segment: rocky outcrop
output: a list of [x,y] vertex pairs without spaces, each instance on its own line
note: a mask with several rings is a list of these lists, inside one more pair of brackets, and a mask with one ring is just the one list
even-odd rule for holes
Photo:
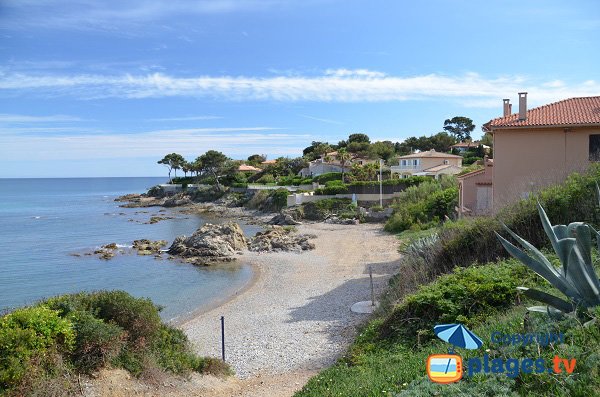
[[249,250],[259,252],[269,252],[292,251],[300,252],[302,251],[315,249],[315,245],[308,240],[314,236],[301,234],[294,234],[290,229],[286,229],[280,226],[273,226],[273,227],[265,231],[257,233],[255,237],[251,239],[249,246]]
[[281,226],[292,225],[297,225],[301,224],[301,223],[297,221],[289,214],[280,213],[267,222],[270,225],[277,225]]
[[168,242],[164,240],[153,241],[146,239],[142,239],[138,240],[134,240],[132,248],[136,250],[138,255],[160,255],[162,248],[168,244]]
[[190,197],[187,195],[180,193],[170,197],[165,200],[164,201],[162,205],[165,207],[174,207],[188,205],[193,203]]
[[345,219],[339,218],[335,216],[332,216],[326,219],[325,219],[324,223],[332,224],[353,225],[357,225],[360,223],[358,219]]
[[118,247],[116,243],[110,243],[102,246],[98,249],[93,252],[94,255],[98,255],[99,258],[105,260],[109,260],[113,258],[116,254],[118,249]]
[[236,223],[230,222],[223,224],[205,224],[200,228],[190,237],[183,236],[177,237],[171,246],[168,251],[169,254],[183,258],[187,261],[192,263],[204,265],[216,262],[220,262],[233,260],[236,254],[247,248],[247,241],[240,226]]

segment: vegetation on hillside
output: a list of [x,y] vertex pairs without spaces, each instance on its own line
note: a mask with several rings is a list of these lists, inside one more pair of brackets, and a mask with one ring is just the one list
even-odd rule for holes
[[151,376],[156,370],[184,375],[194,371],[226,375],[231,372],[227,365],[216,359],[198,357],[192,352],[185,334],[180,330],[164,324],[159,317],[159,308],[147,299],[135,298],[123,291],[103,291],[92,293],[79,293],[51,298],[34,306],[18,309],[0,318],[0,395],[69,395],[78,393],[75,387],[78,374],[88,374],[105,367],[124,368],[135,376]]
[[[559,263],[559,256],[546,250],[550,245],[539,218],[537,200],[541,202],[553,224],[583,221],[597,228],[600,215],[596,195],[596,184],[600,179],[600,166],[593,166],[586,175],[573,174],[563,184],[550,187],[504,210],[495,218],[480,218],[450,222],[427,231],[411,232],[412,240],[401,247],[404,254],[398,275],[393,277],[375,319],[368,323],[342,359],[310,380],[296,396],[359,396],[392,395],[406,396],[447,395],[507,396],[520,395],[596,395],[600,387],[600,307],[592,307],[583,319],[578,315],[549,316],[545,313],[529,313],[525,307],[539,304],[535,301],[541,296],[562,296],[559,290],[515,259],[498,259],[507,257],[507,253],[497,239],[495,232],[503,234],[501,221],[505,222],[515,233],[542,250],[551,264]],[[466,363],[469,358],[488,355],[490,359],[545,359],[549,368],[554,357],[575,358],[577,363],[573,374],[527,373],[515,372],[509,374],[465,376],[459,383],[448,385],[433,384],[425,375],[425,361],[430,354],[445,353],[449,345],[432,336],[432,325],[456,322],[465,324],[485,342],[479,350],[456,349]],[[495,331],[510,333],[564,332],[566,343],[541,346],[536,343],[528,345],[500,345],[491,342],[490,335]],[[519,292],[516,286],[524,286],[548,295],[536,294],[535,300]],[[597,273],[599,254],[595,248],[590,256]]]

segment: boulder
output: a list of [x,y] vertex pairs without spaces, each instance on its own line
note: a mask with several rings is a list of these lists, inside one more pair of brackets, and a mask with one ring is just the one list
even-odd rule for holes
[[191,237],[180,236],[175,239],[168,251],[169,254],[185,258],[190,262],[201,264],[205,264],[214,262],[234,260],[233,256],[237,253],[247,248],[247,241],[241,228],[236,222],[229,222],[224,224],[206,224],[199,228]]
[[306,250],[311,250],[315,248],[314,244],[308,240],[314,236],[299,234],[300,235],[294,234],[288,229],[288,230],[280,226],[273,226],[272,228],[262,232],[257,233],[255,237],[251,239],[249,246],[249,250],[259,252],[269,252],[292,251],[300,252]]
[[133,241],[133,249],[137,251],[138,255],[145,255],[160,254],[162,247],[166,246],[168,243],[167,241],[163,240],[154,241],[146,239],[142,239]]
[[281,226],[290,225],[297,225],[301,224],[301,223],[297,221],[289,214],[280,213],[267,222],[270,225],[277,225]]
[[339,218],[335,216],[333,216],[328,218],[323,222],[326,223],[331,224],[352,225],[357,225],[360,223],[358,219],[345,219]]

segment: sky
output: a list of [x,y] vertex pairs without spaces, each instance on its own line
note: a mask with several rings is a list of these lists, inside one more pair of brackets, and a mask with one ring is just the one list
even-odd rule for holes
[[157,163],[166,153],[179,152],[190,161],[212,148],[238,160],[258,152],[272,158],[298,155],[313,141],[337,142],[354,132],[366,133],[374,140],[401,141],[407,137],[435,134],[443,129],[444,120],[456,116],[470,117],[477,126],[473,137],[480,137],[482,124],[502,114],[502,98],[510,98],[516,111],[518,92],[527,91],[530,108],[570,97],[600,95],[600,1],[507,0],[471,1],[321,0],[166,0],[0,0],[0,178],[27,177],[147,176],[166,175],[166,169]]

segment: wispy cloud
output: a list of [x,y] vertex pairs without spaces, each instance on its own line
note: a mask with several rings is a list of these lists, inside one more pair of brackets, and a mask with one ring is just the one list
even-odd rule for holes
[[342,125],[345,124],[339,121],[323,118],[313,117],[315,116],[303,115],[301,114],[300,116],[304,118],[322,122],[330,124]]
[[147,131],[134,134],[104,133],[92,135],[73,134],[56,136],[15,135],[10,133],[0,133],[0,146],[6,154],[3,160],[8,161],[31,157],[40,160],[71,160],[149,157],[157,157],[169,152],[177,152],[189,157],[197,156],[207,150],[217,148],[230,156],[252,152],[275,154],[280,155],[298,153],[297,149],[310,139],[310,134],[273,132],[278,128],[268,127],[224,127],[209,129],[180,129]]
[[0,114],[0,123],[43,123],[66,122],[71,122],[82,121],[82,119],[78,117],[66,115],[60,115],[38,116],[15,114]]
[[21,29],[33,27],[60,29],[100,30],[126,34],[122,27],[130,27],[141,26],[151,21],[157,21],[176,16],[205,15],[267,10],[277,6],[290,5],[286,0],[172,0],[168,1],[154,0],[122,0],[116,1],[98,0],[94,1],[84,0],[45,0],[41,1],[19,0],[4,0],[2,6],[6,15],[3,22],[4,28]]
[[471,73],[455,76],[436,74],[412,76],[394,76],[364,69],[355,70],[339,69],[315,75],[262,77],[226,76],[177,77],[159,73],[140,75],[115,75],[81,74],[72,75],[12,73],[8,72],[0,73],[0,88],[10,95],[29,94],[44,96],[72,96],[84,99],[112,98],[204,97],[235,101],[326,102],[379,102],[451,98],[465,104],[484,107],[490,106],[491,100],[513,96],[520,91],[530,91],[531,104],[542,103],[567,97],[597,95],[600,91],[600,84],[593,80],[576,83],[552,80],[544,81],[524,76],[506,76],[487,78],[476,73]]
[[213,120],[222,119],[222,117],[218,116],[187,116],[185,117],[181,117],[159,118],[155,118],[149,119],[146,121],[159,122],[183,121],[192,121]]

